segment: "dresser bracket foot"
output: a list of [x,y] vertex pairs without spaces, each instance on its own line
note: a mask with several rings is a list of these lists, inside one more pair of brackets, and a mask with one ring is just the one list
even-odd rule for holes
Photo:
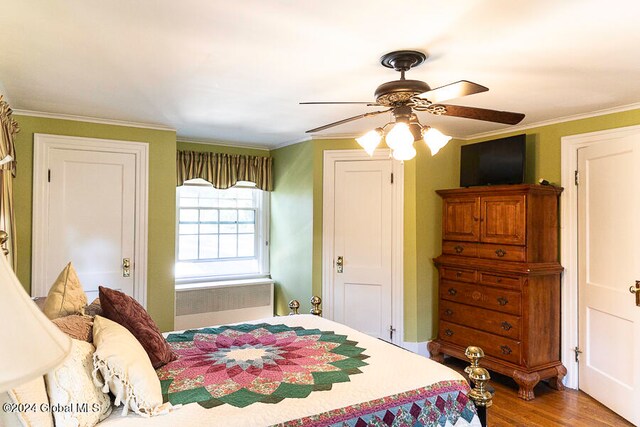
[[441,344],[440,344],[435,341],[431,341],[427,343],[427,348],[429,352],[430,356],[430,359],[435,361],[439,363],[444,363],[444,355],[441,351]]
[[558,365],[555,369],[556,369],[557,375],[548,379],[548,385],[553,389],[561,391],[565,389],[564,383],[563,385],[562,380],[566,375],[568,370],[562,365]]
[[527,401],[535,399],[533,388],[537,385],[540,380],[540,377],[538,373],[526,373],[518,371],[514,371],[511,377],[515,380],[519,387],[518,396],[522,399]]

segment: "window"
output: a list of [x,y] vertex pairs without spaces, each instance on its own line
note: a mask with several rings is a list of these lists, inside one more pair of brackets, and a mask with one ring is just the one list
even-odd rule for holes
[[177,249],[176,280],[183,281],[212,280],[264,276],[268,274],[268,209],[269,193],[255,188],[252,183],[240,183],[232,188],[224,190],[214,189],[210,183],[200,179],[186,181],[177,191]]

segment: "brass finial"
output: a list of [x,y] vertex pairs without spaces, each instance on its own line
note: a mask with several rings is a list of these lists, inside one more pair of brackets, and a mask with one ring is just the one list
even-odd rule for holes
[[299,314],[300,303],[296,300],[295,299],[290,301],[288,307],[289,305],[290,310],[289,315],[295,315]]
[[314,315],[321,316],[322,312],[322,310],[320,306],[322,302],[321,298],[317,296],[313,296],[310,301],[312,306],[310,313]]
[[465,373],[470,374],[471,369],[479,366],[478,364],[480,359],[485,356],[483,350],[479,347],[473,346],[469,346],[465,351],[465,356],[471,361],[471,365],[465,368]]
[[489,372],[486,369],[479,366],[479,362],[482,357],[484,357],[484,352],[480,347],[470,346],[466,348],[465,355],[471,360],[471,365],[464,369],[475,387],[469,392],[469,398],[475,403],[476,407],[482,407],[487,408],[492,405],[492,395],[487,389],[487,384],[490,378]]
[[489,372],[485,369],[481,367],[474,367],[470,369],[469,376],[475,387],[469,392],[469,398],[475,403],[477,407],[482,407],[489,408],[492,404],[492,394],[487,390],[486,386],[490,378]]

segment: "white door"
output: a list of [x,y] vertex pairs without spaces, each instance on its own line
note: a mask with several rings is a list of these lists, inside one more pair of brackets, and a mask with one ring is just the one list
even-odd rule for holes
[[341,161],[336,163],[334,187],[335,203],[333,251],[336,264],[333,270],[333,319],[370,335],[391,341],[390,329],[392,324],[392,272],[391,268],[392,256],[392,185],[391,181],[392,165],[391,160],[373,160],[371,161]]
[[630,293],[629,288],[640,276],[640,133],[591,145],[578,151],[578,167],[580,182],[578,187],[579,291],[579,345],[583,353],[579,359],[579,388],[630,421],[636,424],[640,423],[640,366],[640,307],[636,306],[635,296]]
[[32,294],[39,296],[46,295],[50,286],[67,263],[72,262],[90,302],[98,296],[98,285],[120,290],[145,304],[144,274],[139,274],[138,267],[146,269],[146,242],[146,208],[146,179],[141,177],[146,174],[146,144],[44,135],[37,135],[34,162],[34,256]]

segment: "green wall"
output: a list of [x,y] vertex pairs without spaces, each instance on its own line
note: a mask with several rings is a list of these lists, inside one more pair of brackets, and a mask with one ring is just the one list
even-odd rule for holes
[[[270,268],[271,276],[276,283],[275,288],[276,314],[288,314],[288,301],[295,298],[301,302],[301,312],[309,312],[311,307],[309,301],[312,295],[313,270],[315,259],[313,254],[314,240],[314,165],[314,141],[308,141],[272,151],[274,176],[274,190],[271,195],[270,258]],[[317,294],[314,287],[313,292]]]
[[31,288],[31,253],[33,162],[33,133],[39,133],[144,142],[149,143],[149,189],[147,305],[148,311],[163,331],[173,330],[174,310],[174,280],[173,271],[175,260],[175,192],[176,174],[175,165],[176,135],[174,131],[166,131],[65,120],[14,115],[21,129],[16,138],[17,175],[14,184],[18,253],[18,277],[29,293]]

